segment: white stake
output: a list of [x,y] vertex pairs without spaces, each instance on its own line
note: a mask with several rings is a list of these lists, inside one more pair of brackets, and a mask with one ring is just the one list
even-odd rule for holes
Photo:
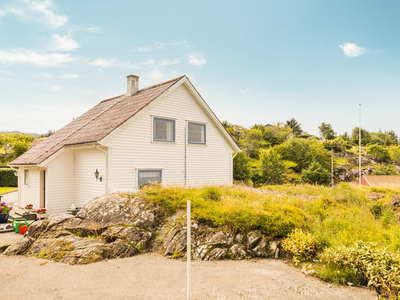
[[191,204],[190,200],[188,201],[187,202],[187,300],[190,300],[190,294],[191,288],[190,284],[191,266]]
[[359,188],[361,188],[361,175],[362,177],[361,170],[361,102],[359,105]]

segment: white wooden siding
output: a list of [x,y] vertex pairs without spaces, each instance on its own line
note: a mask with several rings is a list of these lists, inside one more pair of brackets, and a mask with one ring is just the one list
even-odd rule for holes
[[[90,149],[75,150],[75,180],[74,184],[75,188],[74,195],[74,203],[76,207],[81,207],[94,198],[102,195],[106,193],[105,186],[106,188],[106,182],[105,165],[106,157],[104,153],[95,148],[88,148]],[[96,180],[94,173],[97,169],[103,178],[102,182]]]
[[65,151],[52,160],[47,166],[46,195],[46,207],[49,214],[67,213],[67,210],[71,208],[71,204],[74,203],[74,186],[75,182],[74,178],[75,174],[74,157],[74,150],[70,149],[65,149]]
[[[39,208],[40,204],[40,172],[38,167],[28,167],[30,168],[21,168],[20,174],[23,174],[18,178],[19,182],[19,192],[21,196],[21,202],[20,204],[22,208],[29,204],[32,204],[34,208]],[[25,170],[27,169],[29,170],[29,185],[24,185]]]
[[[137,188],[137,177],[138,169],[161,169],[163,185],[185,185],[185,146],[187,146],[187,182],[188,186],[227,184],[231,183],[231,154],[234,150],[203,109],[193,97],[185,86],[181,85],[144,113],[106,142],[106,146],[112,147],[112,182],[110,188],[111,192]],[[153,142],[152,123],[152,117],[172,118],[176,120],[176,142]],[[206,124],[206,145],[192,144],[186,144],[186,129],[188,121]]]

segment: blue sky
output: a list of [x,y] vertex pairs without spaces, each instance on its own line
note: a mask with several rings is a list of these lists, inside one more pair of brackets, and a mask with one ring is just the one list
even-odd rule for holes
[[400,112],[400,39],[398,32],[400,25],[400,1],[115,1],[65,1],[2,0],[0,4],[0,131],[18,131],[43,133],[50,129],[59,129],[100,101],[126,92],[126,74],[140,75],[140,87],[148,86],[186,74],[220,119],[248,127],[255,123],[270,124],[296,118],[307,132],[317,135],[320,122],[329,122],[339,134],[351,131],[358,123],[358,103],[362,103],[362,127],[370,131],[393,130],[400,134],[399,116]]

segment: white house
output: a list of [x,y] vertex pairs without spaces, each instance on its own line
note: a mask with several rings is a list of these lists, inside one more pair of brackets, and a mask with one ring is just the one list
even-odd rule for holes
[[149,182],[158,181],[165,185],[195,186],[210,185],[232,185],[233,157],[240,150],[221,124],[216,116],[200,95],[186,76],[181,77],[139,90],[139,76],[129,75],[127,79],[127,94],[104,100],[94,107],[13,161],[9,165],[18,168],[18,182],[19,206],[32,204],[36,207],[45,207],[50,214],[64,213],[74,204],[79,208],[95,197],[107,193],[139,189],[141,185]]

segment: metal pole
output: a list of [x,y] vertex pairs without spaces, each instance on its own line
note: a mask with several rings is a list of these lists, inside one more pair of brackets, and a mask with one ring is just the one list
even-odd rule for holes
[[190,284],[191,266],[191,204],[190,200],[188,201],[187,202],[187,300],[190,300],[191,296],[190,295],[191,288]]
[[361,102],[359,105],[359,188],[361,188]]
[[333,169],[333,148],[331,148],[331,184],[332,188],[334,186],[334,182]]

